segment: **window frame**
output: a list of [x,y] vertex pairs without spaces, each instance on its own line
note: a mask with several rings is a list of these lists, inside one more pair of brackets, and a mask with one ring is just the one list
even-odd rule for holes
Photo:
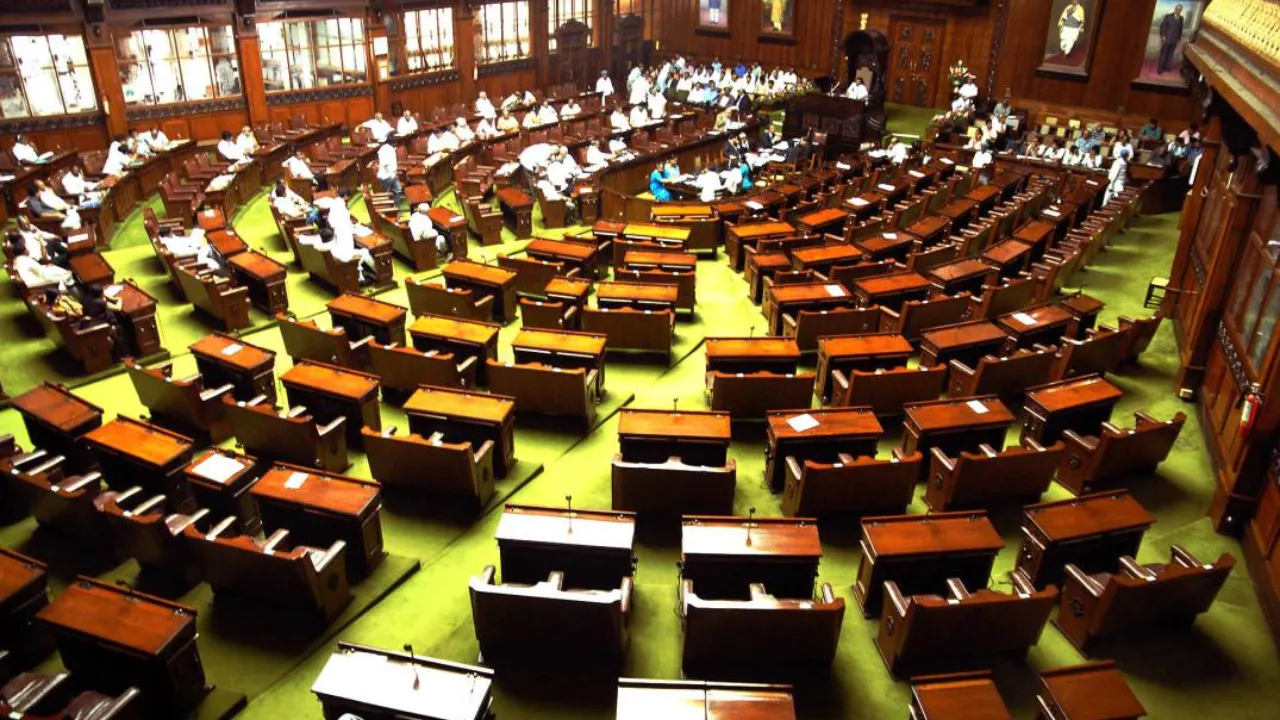
[[[644,21],[644,40],[658,42],[662,30],[663,18],[661,0],[614,0],[614,17],[616,22],[626,16],[633,15],[641,17]],[[624,10],[624,3],[628,6]]]
[[[587,47],[591,48],[597,46],[595,0],[547,0],[548,44],[548,52],[553,53],[558,52],[556,33],[560,26],[571,20],[577,20],[588,26]],[[570,7],[566,10],[562,10],[562,3]]]
[[[65,32],[12,32],[0,34],[0,43],[10,63],[0,69],[0,78],[11,78],[22,102],[25,114],[12,116],[0,114],[0,122],[19,121],[29,121],[45,118],[85,116],[101,113],[96,80],[89,57],[87,44],[82,34],[69,30]],[[44,114],[38,114],[34,112],[27,87],[28,83],[23,73],[19,57],[12,43],[13,38],[38,38],[43,39],[49,65],[40,67],[40,71],[52,71],[61,112]],[[89,97],[92,101],[92,106],[84,109],[69,110],[65,92],[55,64],[51,37],[59,37],[68,42],[79,42],[84,59],[84,64],[71,63],[70,68],[71,75],[78,75],[82,69],[90,82]]]
[[[264,27],[280,24],[283,48],[260,48],[264,69],[268,58],[283,57],[287,87],[277,89],[265,88],[267,96],[349,87],[369,86],[377,66],[369,62],[369,48],[370,40],[363,18],[337,14],[329,16],[304,18],[283,18],[258,25],[259,38],[263,37]],[[365,60],[363,80],[324,84],[319,83],[319,59],[322,51],[332,56],[335,51],[343,63],[340,69],[344,77],[354,72],[355,66],[349,69],[345,63],[345,48],[355,48]],[[305,86],[294,86],[294,70],[303,51],[309,58],[312,84]],[[339,43],[327,42],[319,44],[317,26],[332,20],[338,22]],[[304,46],[293,43],[288,28],[291,24],[304,26],[308,44]],[[350,40],[343,41],[342,30],[344,26],[352,29]],[[355,23],[359,24],[359,40],[354,39]],[[263,80],[266,86],[265,70]]]
[[[125,99],[125,107],[158,107],[175,105],[181,103],[200,103],[244,97],[244,82],[236,35],[231,23],[202,23],[194,24],[140,27],[130,31],[127,38],[147,32],[162,32],[166,34],[172,54],[163,61],[171,64],[171,72],[179,81],[178,88],[182,90],[183,97],[163,102]],[[213,91],[211,96],[195,99],[188,98],[186,89],[189,85],[186,75],[188,63],[202,58],[205,62]],[[199,29],[203,37],[205,53],[201,56],[183,57],[179,49],[178,34],[188,32],[193,29]],[[234,65],[238,92],[222,93],[217,76],[217,61],[229,57]],[[137,59],[121,57],[122,43],[116,42],[115,47],[117,64],[131,63],[146,70],[151,91],[155,92],[155,78],[154,69],[157,64],[148,57]],[[213,48],[211,30],[226,32],[230,40],[230,52],[214,53]],[[139,40],[145,53],[146,44]],[[126,83],[122,82],[121,89],[123,94]]]
[[[531,60],[534,56],[533,41],[533,17],[529,0],[495,0],[477,6],[473,9],[475,40],[475,63],[479,67]],[[491,46],[502,48],[508,44],[508,39],[505,33],[507,11],[515,14],[514,24],[516,31],[514,42],[517,48],[517,54],[513,56],[493,56],[488,52]],[[500,15],[497,25],[500,32],[496,42],[489,41],[486,12],[496,8]],[[523,7],[525,36],[521,37],[519,32],[521,25],[520,11]]]
[[[402,33],[401,38],[405,67],[392,75],[396,77],[449,72],[458,70],[459,64],[453,7],[446,5],[438,5],[404,9],[400,18]],[[435,53],[443,56],[447,50],[449,58],[448,63],[428,68],[425,58],[430,54],[423,45],[423,17],[429,14],[434,19],[436,34],[439,39]],[[411,26],[416,30],[417,49],[412,49],[409,43]],[[414,57],[420,58],[421,66],[416,69],[411,66]],[[448,45],[443,44],[443,31],[446,27],[448,31]]]
[[1238,263],[1234,290],[1227,299],[1225,315],[1226,325],[1244,363],[1246,374],[1255,380],[1262,376],[1280,348],[1280,322],[1272,323],[1270,330],[1264,335],[1260,334],[1269,308],[1280,299],[1280,248],[1268,246],[1273,242],[1280,242],[1280,207],[1275,207],[1276,199],[1274,191],[1269,191],[1262,202],[1273,205],[1270,211],[1260,212],[1244,243]]

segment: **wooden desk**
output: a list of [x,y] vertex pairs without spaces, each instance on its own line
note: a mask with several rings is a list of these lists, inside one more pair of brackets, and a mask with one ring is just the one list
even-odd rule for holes
[[989,211],[1000,197],[1002,193],[1001,189],[993,185],[983,185],[971,190],[965,197],[977,203],[979,215]]
[[888,259],[893,259],[900,262],[905,261],[914,246],[915,238],[903,232],[890,231],[855,240],[853,244],[860,250],[868,260],[877,261]]
[[0,547],[0,636],[5,637],[5,649],[11,653],[7,663],[9,668],[34,666],[52,652],[52,645],[33,623],[35,615],[48,604],[48,584],[47,565],[10,549]]
[[96,252],[90,252],[73,255],[69,258],[70,269],[78,282],[84,285],[109,285],[114,283],[115,271],[105,258]]
[[101,408],[80,398],[64,387],[46,381],[41,385],[11,399],[11,404],[21,415],[33,448],[46,450],[52,456],[66,456],[70,470],[79,473],[88,472],[97,466],[97,459],[79,443],[82,436],[102,425],[103,412]]
[[937,210],[936,214],[951,219],[953,231],[957,233],[968,226],[974,215],[974,211],[978,206],[976,202],[968,198],[961,197],[952,199]]
[[856,246],[845,244],[835,244],[824,246],[794,250],[790,253],[794,269],[800,271],[810,269],[825,273],[834,265],[853,264],[857,262],[863,257],[863,253]]
[[338,540],[345,542],[347,547],[345,556],[349,577],[356,579],[366,577],[385,557],[380,514],[382,503],[380,487],[377,482],[277,462],[249,491],[260,509],[265,534],[288,528],[292,542],[317,547],[328,547]]
[[552,571],[564,572],[565,587],[601,589],[617,588],[624,577],[633,576],[635,569],[634,548],[635,514],[627,512],[551,508],[507,504],[504,509],[495,534],[501,557],[501,582],[532,584],[546,581]]
[[1015,230],[1012,237],[1025,243],[1036,249],[1035,256],[1037,260],[1044,252],[1052,241],[1057,227],[1054,223],[1034,220],[1024,224]]
[[1009,711],[995,684],[990,678],[990,671],[973,671],[917,678],[912,680],[912,696],[909,713],[912,720],[1012,720],[1013,716]]
[[481,720],[491,717],[493,669],[456,663],[406,653],[392,652],[340,641],[337,649],[329,658],[311,689],[320,701],[326,718],[338,718],[348,713],[361,718],[400,718],[406,720]]
[[151,717],[183,717],[206,695],[205,677],[196,642],[196,611],[190,607],[80,576],[51,603],[37,614],[37,621],[55,637],[63,665],[82,683],[101,692],[118,693],[129,687],[137,687]]
[[747,247],[754,249],[758,248],[759,243],[762,239],[792,237],[797,235],[796,228],[787,223],[775,221],[762,222],[737,225],[726,229],[725,247],[730,265],[734,270],[742,270]]
[[821,234],[828,231],[839,234],[843,233],[843,228],[846,222],[850,217],[849,213],[839,208],[826,208],[818,211],[808,213],[802,216],[794,218],[798,230],[815,234]]
[[707,338],[705,342],[706,372],[718,371],[730,373],[768,371],[778,373],[795,373],[801,358],[800,350],[793,339],[763,337],[759,338]]
[[690,228],[681,226],[637,223],[627,223],[623,229],[622,234],[622,239],[638,241],[650,241],[661,245],[679,249],[682,251],[688,247],[688,243],[691,232]]
[[950,219],[937,215],[926,215],[905,228],[904,232],[919,240],[923,246],[931,246],[939,243],[946,239],[947,232],[950,227]]
[[931,291],[931,284],[928,279],[914,272],[901,272],[858,279],[854,283],[854,292],[863,307],[878,305],[899,311],[903,303],[910,300],[925,300]]
[[234,386],[233,395],[237,400],[248,401],[259,395],[266,396],[269,402],[274,402],[277,396],[274,373],[275,353],[271,351],[220,333],[212,333],[189,346],[207,388],[218,387],[229,383]]
[[434,207],[428,213],[434,227],[438,232],[448,237],[453,257],[459,259],[465,259],[468,254],[468,232],[466,218],[445,207]]
[[682,220],[703,220],[715,217],[714,209],[709,204],[655,204],[650,209],[650,220],[672,222]]
[[346,429],[349,443],[358,447],[361,442],[361,427],[368,427],[374,430],[381,430],[380,408],[378,401],[380,381],[377,376],[305,360],[289,369],[281,378],[291,406],[303,405],[307,407],[310,415],[324,423],[339,417],[346,417]]
[[526,239],[532,236],[532,213],[534,200],[529,194],[514,186],[508,186],[498,190],[496,194],[499,201],[505,225],[512,230],[517,239]]
[[1022,432],[1022,438],[1032,438],[1045,445],[1051,444],[1062,438],[1064,431],[1070,429],[1081,435],[1100,436],[1102,422],[1109,421],[1114,408],[1123,396],[1122,391],[1098,375],[1090,375],[1028,388],[1025,402],[1026,416]]
[[1038,718],[1049,720],[1136,720],[1147,715],[1146,709],[1134,694],[1113,661],[1102,661],[1047,670],[1041,674],[1041,692],[1036,696],[1040,708]]
[[1095,327],[1099,314],[1105,305],[1102,301],[1082,293],[1076,293],[1060,301],[1058,305],[1071,313],[1076,320],[1072,335],[1075,339],[1084,339],[1087,335],[1087,331]]
[[998,276],[998,270],[982,260],[966,258],[934,267],[927,271],[927,276],[942,289],[945,294],[953,295],[966,291],[976,296],[981,294],[983,284],[994,284]]
[[1006,343],[1009,337],[1000,326],[984,319],[934,328],[921,333],[920,362],[921,367],[948,366],[951,360],[959,360],[970,368],[975,368],[982,357],[989,354],[998,355]]
[[98,457],[100,471],[108,485],[120,491],[139,484],[151,495],[166,494],[180,511],[188,512],[195,508],[188,490],[180,480],[181,471],[191,460],[195,443],[190,439],[150,424],[119,415],[116,419],[83,435],[84,444]]
[[726,684],[695,681],[675,681],[620,678],[615,720],[742,720],[795,720],[796,716],[791,685]]
[[994,394],[970,398],[952,399],[904,404],[905,420],[904,454],[919,452],[928,458],[933,447],[941,448],[949,457],[954,457],[962,451],[978,452],[980,445],[987,444],[998,451],[1003,449],[1006,430],[1016,418]]
[[570,278],[558,276],[549,281],[542,293],[549,299],[565,301],[566,305],[575,305],[581,308],[585,305],[592,288],[592,281],[587,279]]
[[759,304],[763,298],[764,279],[773,277],[776,272],[792,270],[792,260],[785,252],[777,252],[763,253],[757,252],[749,255],[746,261],[745,278],[749,286],[749,295],[753,303]]
[[1006,238],[985,248],[981,255],[981,259],[998,270],[1001,277],[1008,278],[1014,278],[1027,269],[1032,260],[1035,247],[1015,238]]
[[405,342],[405,325],[407,310],[403,307],[354,293],[345,293],[327,303],[327,307],[334,327],[344,329],[350,341],[355,341],[371,336],[381,345],[397,344],[402,346]]
[[624,254],[622,269],[635,270],[662,270],[672,272],[696,272],[697,257],[689,253],[679,253],[630,251]]
[[286,285],[287,270],[286,266],[255,250],[250,250],[232,256],[227,259],[231,272],[237,283],[248,288],[251,301],[254,305],[270,316],[286,311],[289,304]]
[[444,266],[441,273],[450,287],[473,290],[479,297],[494,296],[493,308],[497,321],[504,323],[514,320],[516,309],[516,273],[499,267],[464,261],[453,261]]
[[1065,564],[1074,564],[1087,574],[1118,571],[1120,556],[1136,557],[1144,532],[1157,520],[1125,490],[1079,496],[1072,499],[1024,506],[1017,567],[1026,571],[1038,589],[1063,582]]
[[864,518],[862,522],[862,557],[853,591],[866,617],[878,617],[882,608],[884,582],[890,580],[895,582],[904,595],[925,594],[946,594],[948,578],[959,578],[968,588],[986,588],[995,557],[1003,547],[1003,541],[983,511],[933,513],[924,516],[914,515],[883,516]]
[[914,350],[910,342],[903,336],[892,333],[874,333],[858,335],[826,336],[818,338],[818,353],[816,394],[824,402],[828,402],[832,396],[833,373],[838,370],[848,375],[854,370],[868,371],[905,367]]
[[780,598],[811,599],[822,551],[816,520],[809,518],[755,518],[685,515],[682,521],[681,550],[681,579],[692,579],[697,596],[706,599],[749,600],[749,584],[763,583],[770,593]]
[[438,431],[480,447],[485,441],[493,441],[493,463],[495,475],[500,478],[506,476],[516,462],[514,450],[514,398],[486,393],[464,391],[432,386],[421,386],[402,406],[408,418],[410,431],[425,438]]
[[[787,457],[820,462],[837,462],[839,453],[874,456],[879,438],[883,435],[883,428],[869,407],[854,408],[837,408],[803,411],[771,411],[766,414],[767,434],[765,478],[772,491],[782,491],[785,482]],[[802,430],[797,430],[798,418],[813,419],[818,425]]]
[[599,396],[604,394],[606,344],[608,336],[591,333],[534,329],[522,329],[511,344],[516,362],[536,362],[567,369],[580,368],[597,370],[596,389]]
[[1075,315],[1070,311],[1058,305],[1041,305],[1031,308],[999,316],[995,320],[1013,339],[1017,347],[1029,348],[1036,344],[1057,345],[1065,335],[1074,334]]
[[797,313],[801,310],[819,310],[825,308],[844,306],[851,306],[855,303],[854,296],[840,283],[797,283],[791,284],[774,285],[766,292],[763,310],[768,321],[769,334],[778,336],[782,334],[782,315],[786,313]]
[[601,308],[614,308],[629,307],[639,310],[676,310],[678,295],[678,286],[642,283],[602,282],[596,285],[596,303]]
[[887,198],[882,192],[870,191],[848,199],[844,203],[842,207],[852,214],[855,220],[861,222],[878,213],[883,207]]
[[123,340],[127,353],[139,358],[147,356],[162,350],[156,317],[157,307],[156,299],[141,289],[130,279],[125,282],[104,287],[104,294],[108,297],[116,297],[120,302],[121,306],[117,313],[125,324],[126,331]]
[[260,472],[255,458],[219,448],[208,448],[200,453],[183,469],[182,479],[196,506],[211,511],[211,518],[219,519],[234,515],[238,520],[236,526],[243,534],[257,534],[261,529],[260,514],[248,491],[258,479]]
[[596,277],[599,251],[598,247],[584,243],[538,239],[534,239],[525,248],[526,254],[530,257],[549,262],[558,262],[579,270],[580,277],[589,279]]
[[731,440],[731,415],[725,412],[680,411],[674,410],[648,410],[624,408],[620,410],[618,435],[621,458],[627,462],[646,463],[665,463],[672,457],[679,457],[684,464],[723,468],[728,462],[728,451]]
[[487,386],[487,367],[485,359],[498,359],[498,339],[500,328],[497,324],[430,315],[417,317],[408,330],[415,349],[426,352],[431,350],[455,354],[459,363],[469,357],[474,358],[478,384]]

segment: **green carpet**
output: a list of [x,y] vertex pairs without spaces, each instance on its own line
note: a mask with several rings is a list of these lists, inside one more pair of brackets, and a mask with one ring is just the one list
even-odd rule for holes
[[[467,578],[499,560],[494,536],[501,502],[561,505],[568,493],[577,507],[610,506],[610,459],[616,451],[617,407],[703,408],[704,336],[745,335],[765,327],[758,307],[748,302],[744,279],[727,268],[723,256],[699,262],[697,317],[677,324],[677,350],[669,367],[624,356],[608,358],[607,396],[589,433],[521,419],[516,430],[517,471],[498,485],[498,499],[477,517],[440,516],[419,499],[388,496],[384,510],[384,535],[389,553],[421,561],[422,568],[345,627],[337,637],[301,651],[270,646],[271,632],[247,645],[203,630],[200,641],[211,681],[251,696],[242,718],[315,720],[323,716],[310,688],[338,639],[390,648],[412,643],[416,653],[474,663],[478,650],[471,625]],[[1152,717],[1275,718],[1275,687],[1280,686],[1280,663],[1242,562],[1211,609],[1190,629],[1129,636],[1113,647],[1113,656]],[[1225,551],[1243,559],[1237,541],[1214,534],[1204,514],[1213,489],[1212,468],[1192,406],[1177,400],[1172,388],[1177,359],[1172,328],[1166,322],[1142,360],[1113,379],[1127,394],[1112,419],[1127,426],[1138,408],[1165,419],[1180,410],[1192,416],[1168,461],[1151,477],[1134,479],[1128,486],[1159,521],[1146,535],[1139,562],[1167,561],[1169,543],[1179,543],[1209,562]],[[877,623],[860,617],[850,591],[860,559],[856,522],[823,522],[824,553],[819,582],[829,582],[849,604],[837,658],[830,674],[797,685],[797,702],[801,718],[904,717],[910,688],[890,678],[873,644]],[[674,528],[645,525],[637,535],[638,568],[624,675],[659,678],[680,678],[681,633],[675,610],[679,537]],[[1177,215],[1141,218],[1071,284],[1107,302],[1102,321],[1111,325],[1118,315],[1147,316],[1140,303],[1149,277],[1166,274],[1177,236]],[[499,717],[530,720],[613,717],[613,678],[560,678],[531,657],[529,675],[498,675],[496,709]],[[994,668],[997,684],[1016,717],[1033,716],[1037,671],[1083,660],[1050,625],[1026,658],[1003,660]],[[763,516],[780,515],[780,498],[763,486],[764,433],[750,428],[736,436],[730,453],[738,462],[737,512],[753,507]],[[1007,592],[1019,541],[1017,508],[999,508],[991,516],[1005,540],[991,584]],[[141,410],[126,377],[100,380],[80,390],[86,398],[133,416]],[[281,249],[261,196],[240,213],[235,224],[245,238],[278,254]],[[184,345],[208,330],[173,313],[162,325],[180,375],[195,369]],[[289,291],[298,315],[321,314],[328,293],[291,273]],[[44,370],[23,366],[39,354],[28,345],[21,352],[6,342],[0,351],[6,389],[16,368],[33,383]],[[30,521],[0,530],[0,545],[23,546],[31,533]],[[27,440],[17,413],[0,411],[0,430]],[[280,349],[279,330],[269,328],[247,335],[249,342]],[[883,457],[901,441],[901,424],[889,422],[879,450]],[[920,118],[904,120],[896,107],[890,124],[901,132],[922,133]],[[488,258],[522,246],[505,232],[503,245],[471,251]],[[405,426],[403,412],[384,402],[383,424]],[[354,452],[352,474],[367,477],[365,457]],[[518,325],[502,329],[503,359]],[[159,273],[146,246],[139,262]],[[380,296],[404,304],[402,287]],[[1045,500],[1069,497],[1055,484]],[[277,355],[277,378],[291,363]],[[909,512],[924,513],[924,503],[917,497]],[[12,312],[11,301],[0,302],[0,316]],[[538,235],[555,235],[537,219]],[[450,193],[439,201],[457,208]]]

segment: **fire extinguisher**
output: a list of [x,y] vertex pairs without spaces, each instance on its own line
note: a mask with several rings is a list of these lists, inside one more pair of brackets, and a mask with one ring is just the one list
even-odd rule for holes
[[1241,418],[1237,435],[1242,438],[1249,434],[1257,418],[1263,399],[1259,391],[1259,387],[1255,384],[1250,387],[1249,391],[1245,394],[1242,405]]

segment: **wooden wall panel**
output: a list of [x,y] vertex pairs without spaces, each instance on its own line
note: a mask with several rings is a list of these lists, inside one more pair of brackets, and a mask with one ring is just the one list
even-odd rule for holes
[[441,106],[450,106],[460,102],[471,102],[471,98],[463,99],[461,91],[461,83],[454,81],[412,88],[398,91],[392,90],[390,98],[391,113],[397,108],[404,109],[429,117],[434,108]]
[[795,3],[797,11],[794,43],[760,39],[759,35],[762,24],[762,10],[760,0],[732,0],[729,35],[711,34],[697,30],[698,0],[664,0],[663,32],[658,49],[663,52],[708,59],[716,57],[727,63],[740,59],[759,62],[765,66],[795,66],[800,73],[813,76],[831,73],[832,46],[837,12],[841,0],[803,0]]
[[1156,0],[1134,0],[1112,1],[1104,4],[1089,77],[1085,80],[1063,79],[1038,75],[1035,71],[1042,58],[1045,37],[1052,20],[1050,4],[1044,0],[1006,0],[1009,4],[1009,13],[997,81],[1000,92],[1009,87],[1015,98],[1097,108],[1115,112],[1173,119],[1190,119],[1194,110],[1194,102],[1187,92],[1175,93],[1132,88],[1130,83],[1140,70],[1147,34],[1146,30]]
[[496,106],[500,104],[501,99],[518,90],[533,89],[538,86],[535,68],[530,67],[504,72],[499,72],[479,77],[476,82],[476,92],[485,91]]
[[217,139],[224,130],[237,134],[242,126],[249,124],[246,110],[242,108],[237,110],[213,112],[151,120],[136,120],[128,123],[129,129],[143,130],[159,124],[169,138],[189,138],[199,140]]

